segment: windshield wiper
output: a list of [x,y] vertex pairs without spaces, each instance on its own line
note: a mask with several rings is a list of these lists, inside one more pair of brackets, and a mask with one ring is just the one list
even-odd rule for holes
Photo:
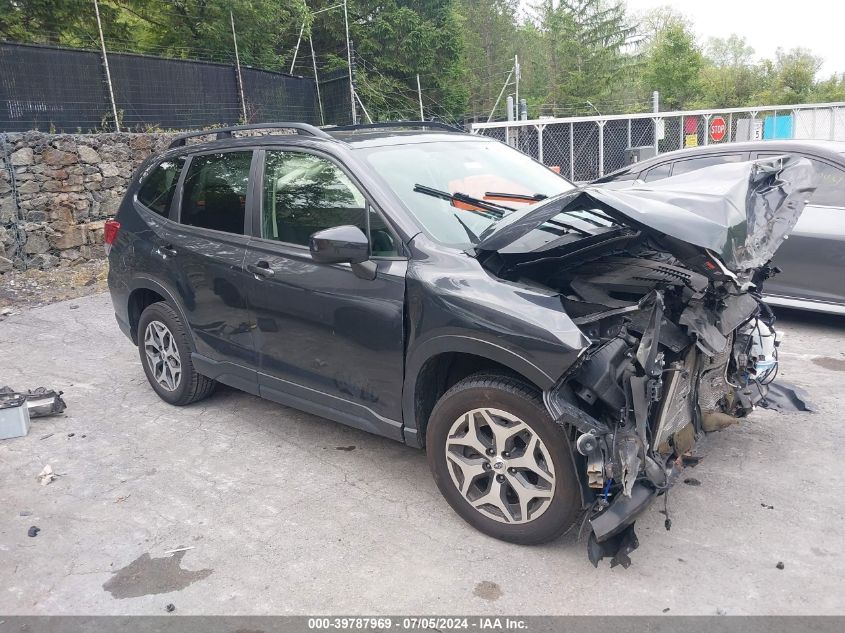
[[497,192],[485,192],[485,199],[489,198],[497,200],[511,201],[533,203],[547,199],[548,196],[541,194],[521,194]]
[[[501,219],[505,214],[515,211],[515,208],[497,204],[479,199],[460,192],[450,193],[415,183],[413,191],[441,199],[449,202],[458,208],[476,213],[497,220]],[[468,206],[459,206],[454,203],[461,203]]]

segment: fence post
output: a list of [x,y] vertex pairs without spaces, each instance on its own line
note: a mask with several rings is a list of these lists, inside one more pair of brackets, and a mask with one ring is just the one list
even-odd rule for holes
[[110,70],[106,50],[99,9],[98,0],[94,0],[95,11],[101,47],[101,51],[111,105],[113,114],[116,132],[121,132],[120,123],[118,117],[118,113],[114,96],[113,87],[110,74]]
[[320,116],[321,125],[325,125],[323,107],[321,98],[320,85],[317,69],[316,59],[314,51],[312,38],[309,36],[309,44],[311,52],[314,76]]
[[246,113],[244,93],[239,57],[234,20],[232,11],[230,11],[230,18],[233,37],[234,48],[236,64],[236,73],[241,106],[242,120],[245,125],[248,122]]
[[574,182],[574,122],[570,122],[570,132],[569,155],[570,180]]
[[604,128],[606,121],[601,120],[597,121],[598,129],[599,144],[598,151],[598,177],[604,176],[604,146],[603,148],[604,140]]
[[663,119],[659,117],[653,117],[654,136],[654,144],[655,154],[659,154],[659,134],[658,136],[659,128],[659,124]]
[[542,124],[535,126],[537,130],[538,136],[538,158],[539,162],[544,163],[543,138],[543,133],[546,126]]
[[349,33],[349,26],[348,15],[347,0],[343,0],[343,6],[345,30],[347,52],[348,70],[351,106],[352,124],[355,125],[358,123],[357,116],[357,110],[355,102],[355,89],[354,76],[352,61],[352,46]]
[[630,148],[632,144],[632,120],[628,117],[627,124],[627,148]]
[[703,143],[705,146],[709,144],[709,124],[712,114],[706,114],[704,117],[705,126],[704,124],[704,141]]

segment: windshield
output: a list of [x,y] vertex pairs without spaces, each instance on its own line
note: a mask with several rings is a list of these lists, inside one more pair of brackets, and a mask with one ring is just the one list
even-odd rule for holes
[[[551,197],[572,189],[573,185],[563,178],[520,152],[499,142],[479,139],[479,142],[437,142],[367,148],[361,150],[376,173],[382,177],[420,223],[427,234],[438,242],[463,248],[471,244],[470,234],[479,235],[496,221],[495,216],[456,208],[449,201],[414,191],[417,184],[450,193],[461,193],[484,200],[487,193],[506,193],[532,196],[536,194]],[[497,202],[515,209],[524,208],[528,203],[514,200],[501,201]]]

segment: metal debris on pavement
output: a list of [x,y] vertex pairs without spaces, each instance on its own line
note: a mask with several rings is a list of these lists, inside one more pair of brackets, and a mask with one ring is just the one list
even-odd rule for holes
[[25,400],[30,418],[43,417],[62,413],[66,408],[66,404],[61,396],[64,392],[49,389],[41,387],[23,392],[18,392],[9,386],[5,386],[0,389],[0,406],[6,401],[22,398]]

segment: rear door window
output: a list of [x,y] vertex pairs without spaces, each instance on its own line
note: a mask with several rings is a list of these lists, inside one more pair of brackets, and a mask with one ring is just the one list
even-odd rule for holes
[[244,234],[245,211],[252,155],[252,151],[233,151],[198,155],[192,157],[184,182],[180,218],[182,224],[221,231],[234,234]]
[[731,154],[707,155],[689,159],[676,161],[673,165],[672,176],[679,175],[707,167],[734,162],[741,162],[747,159],[746,153],[734,153]]
[[140,188],[137,195],[138,201],[153,212],[165,217],[169,215],[170,207],[176,188],[181,170],[184,165],[185,157],[182,156],[163,161],[152,170]]
[[[845,170],[809,156],[803,156],[812,162],[819,178],[818,186],[811,199],[811,204],[826,206],[845,207]],[[765,158],[785,155],[782,153],[771,153],[759,152],[757,158]]]

